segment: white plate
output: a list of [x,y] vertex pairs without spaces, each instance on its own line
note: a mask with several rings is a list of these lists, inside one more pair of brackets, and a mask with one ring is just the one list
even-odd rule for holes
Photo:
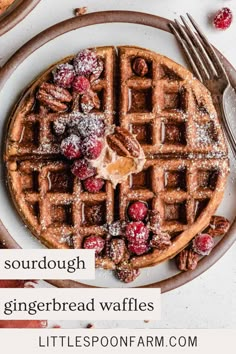
[[[4,102],[4,105],[1,104],[1,115],[0,128],[1,140],[3,140],[3,127],[17,99],[26,86],[30,84],[39,74],[47,69],[50,65],[64,57],[77,52],[83,48],[108,45],[137,45],[157,52],[167,56],[179,63],[186,66],[185,62],[174,37],[169,33],[160,30],[145,26],[135,24],[113,23],[107,24],[93,25],[68,32],[50,41],[27,57],[16,69],[0,92],[0,102]],[[1,182],[0,186],[1,204],[1,220],[8,231],[19,245],[23,248],[31,249],[44,247],[27,229],[16,211],[8,195],[3,174],[1,168]],[[117,280],[112,272],[100,269],[96,270],[96,280],[83,281],[84,284],[107,287],[142,286],[166,279],[178,273],[178,271],[173,261],[167,261],[157,266],[144,269],[141,270],[141,274],[133,283],[126,285]],[[222,215],[233,221],[235,216],[236,170],[231,156],[231,172],[227,184],[223,200],[216,214]]]

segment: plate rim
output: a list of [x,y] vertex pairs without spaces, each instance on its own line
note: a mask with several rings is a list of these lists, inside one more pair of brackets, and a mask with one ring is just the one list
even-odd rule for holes
[[1,15],[0,20],[0,36],[12,29],[15,26],[25,18],[34,8],[40,1],[41,0],[20,0],[15,4],[13,3],[6,11],[6,12]]
[[[15,70],[29,55],[51,40],[73,30],[93,25],[113,23],[126,23],[137,24],[155,28],[171,33],[168,24],[173,21],[168,19],[154,15],[141,12],[127,11],[103,11],[87,14],[80,17],[74,17],[58,23],[48,28],[37,35],[25,44],[5,63],[0,72],[0,91]],[[153,288],[160,287],[162,293],[173,290],[189,282],[199,276],[219,260],[232,245],[236,239],[236,220],[234,220],[231,225],[230,229],[227,233],[214,248],[210,255],[200,260],[197,268],[193,271],[182,272],[161,281],[155,282],[151,284],[137,287],[140,288]],[[70,280],[47,280],[45,281],[57,287],[82,288],[96,288],[99,286],[93,286]],[[0,240],[4,240],[5,244],[7,248],[21,248],[7,230],[0,219]],[[236,89],[236,71],[226,58],[220,53],[223,62],[232,84]],[[33,2],[38,2],[41,0],[37,0]]]

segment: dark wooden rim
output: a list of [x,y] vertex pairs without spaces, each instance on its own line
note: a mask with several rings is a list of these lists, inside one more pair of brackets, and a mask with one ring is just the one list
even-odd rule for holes
[[0,17],[0,36],[8,31],[12,28],[27,16],[34,8],[40,1],[41,0],[18,0],[9,7]]
[[[127,11],[105,11],[88,14],[80,17],[71,18],[55,25],[42,32],[28,42],[15,53],[4,66],[1,71],[0,84],[0,90],[14,71],[29,55],[49,41],[67,32],[80,28],[96,24],[113,23],[117,22],[139,24],[152,27],[170,32],[168,25],[171,21],[167,19],[160,17],[144,13]],[[199,263],[197,269],[193,271],[183,272],[162,281],[157,282],[141,287],[150,288],[160,287],[163,293],[174,289],[194,279],[205,271],[224,255],[224,254],[232,245],[236,238],[236,222],[234,222],[229,231],[224,237],[216,246],[208,257],[204,257]],[[0,239],[4,240],[7,248],[19,248],[19,246],[14,240],[0,221]],[[94,287],[69,280],[51,280],[47,282],[59,287],[73,287],[77,288],[86,287]],[[236,71],[228,61],[221,55],[222,59],[230,79],[233,86],[236,87]]]

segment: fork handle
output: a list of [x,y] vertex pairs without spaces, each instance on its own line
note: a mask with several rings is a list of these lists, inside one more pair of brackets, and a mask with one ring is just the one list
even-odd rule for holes
[[236,95],[234,89],[230,86],[228,86],[225,90],[223,95],[219,97],[219,103],[224,131],[230,147],[235,159],[236,159]]

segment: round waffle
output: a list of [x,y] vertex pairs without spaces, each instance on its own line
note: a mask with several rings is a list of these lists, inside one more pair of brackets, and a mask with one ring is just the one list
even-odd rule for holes
[[[53,125],[63,113],[63,117],[71,116],[80,109],[79,97],[70,90],[57,92],[56,99],[48,105],[43,101],[45,93],[50,95],[52,88],[52,71],[59,63],[50,68],[37,79],[23,94],[10,119],[7,132],[5,156],[8,182],[12,198],[19,213],[34,235],[48,247],[57,248],[82,248],[84,239],[91,235],[99,235],[108,239],[106,226],[117,220],[127,220],[127,208],[131,202],[139,200],[146,202],[150,209],[159,213],[161,231],[171,235],[171,245],[165,249],[152,248],[143,255],[126,254],[129,264],[136,268],[151,266],[173,257],[185,247],[197,233],[201,232],[208,224],[222,198],[228,172],[228,164],[227,149],[217,113],[208,90],[185,68],[165,57],[145,49],[125,46],[120,48],[108,47],[100,47],[93,50],[103,61],[104,69],[100,77],[92,83],[92,90],[98,95],[101,105],[91,113],[103,119],[107,126],[115,124],[130,131],[137,139],[145,152],[146,162],[142,171],[129,177],[114,189],[108,180],[101,191],[93,194],[84,190],[83,185],[71,172],[70,162],[63,157],[60,151],[61,137],[54,133]],[[97,258],[97,265],[109,269],[116,269],[116,264],[105,250]],[[133,69],[133,64],[136,58],[143,58],[148,67],[144,75],[138,75]],[[60,63],[70,62],[74,57],[64,58]],[[43,83],[47,83],[46,89],[42,90]],[[144,69],[139,67],[136,71]]]

